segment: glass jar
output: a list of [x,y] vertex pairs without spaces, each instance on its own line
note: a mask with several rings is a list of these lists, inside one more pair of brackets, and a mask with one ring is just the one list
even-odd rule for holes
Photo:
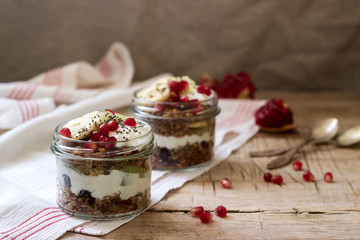
[[[146,208],[150,202],[151,178],[151,157],[157,147],[152,130],[140,137],[126,141],[108,142],[92,142],[73,139],[62,136],[59,132],[66,123],[63,123],[56,127],[54,139],[51,145],[51,150],[56,155],[57,175],[57,204],[66,212],[85,219],[119,219],[140,212]],[[105,150],[104,144],[112,144],[115,146],[109,151]],[[140,122],[144,124],[148,123]]]
[[211,97],[205,100],[200,101],[178,102],[156,102],[137,97],[142,88],[134,93],[130,110],[135,117],[149,123],[153,129],[158,148],[154,154],[152,160],[152,165],[153,169],[162,170],[187,170],[200,167],[210,163],[213,156],[214,150],[215,118],[220,112],[216,93],[212,91]]

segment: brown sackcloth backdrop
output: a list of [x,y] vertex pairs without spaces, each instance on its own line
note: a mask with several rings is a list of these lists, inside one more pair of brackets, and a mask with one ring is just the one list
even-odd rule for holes
[[25,80],[49,69],[79,60],[84,60],[95,63],[114,40],[122,41],[129,47],[135,63],[136,71],[135,80],[142,80],[163,72],[170,72],[181,75],[186,73],[197,80],[204,71],[215,77],[220,77],[229,72],[244,70],[249,72],[258,88],[264,90],[294,90],[299,91],[334,90],[360,92],[360,1],[342,0],[214,0],[81,0],[77,1],[69,0],[56,1],[40,0],[0,0],[0,82]]

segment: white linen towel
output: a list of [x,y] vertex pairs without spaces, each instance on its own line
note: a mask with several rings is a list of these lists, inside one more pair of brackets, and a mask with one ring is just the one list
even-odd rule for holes
[[82,61],[69,64],[49,71],[41,74],[25,82],[0,83],[0,129],[10,129],[42,114],[54,110],[57,105],[64,103],[72,103],[95,96],[100,93],[103,89],[116,88],[125,88],[130,85],[134,72],[134,66],[129,52],[125,45],[119,42],[114,42],[101,60],[94,66]]

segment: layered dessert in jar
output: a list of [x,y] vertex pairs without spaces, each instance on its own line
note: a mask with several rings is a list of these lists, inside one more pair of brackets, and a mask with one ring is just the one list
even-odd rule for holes
[[108,219],[121,218],[141,211],[147,207],[150,201],[151,171],[151,157],[157,147],[154,138],[151,126],[143,121],[128,117],[109,110],[95,111],[57,126],[51,148],[56,157],[57,173],[57,203],[65,211],[79,217],[90,219]]
[[152,165],[154,169],[163,170],[168,170],[189,169],[201,166],[210,162],[213,156],[214,146],[215,124],[215,117],[220,111],[216,93],[212,90],[203,86],[197,86],[193,80],[186,76],[181,77],[167,77],[159,79],[151,85],[145,88],[135,92],[130,110],[138,118],[148,123],[152,126],[158,147],[152,158]]

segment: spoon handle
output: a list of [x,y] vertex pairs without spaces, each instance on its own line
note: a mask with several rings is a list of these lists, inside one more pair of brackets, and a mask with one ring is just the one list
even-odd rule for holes
[[273,160],[271,162],[267,164],[267,168],[270,169],[274,169],[282,167],[290,163],[291,162],[293,157],[297,151],[312,140],[311,138],[307,138],[294,147],[286,153],[280,157]]
[[249,155],[252,157],[262,157],[271,156],[280,155],[289,151],[294,147],[288,147],[286,148],[281,148],[271,149],[259,151],[253,151],[249,152]]

